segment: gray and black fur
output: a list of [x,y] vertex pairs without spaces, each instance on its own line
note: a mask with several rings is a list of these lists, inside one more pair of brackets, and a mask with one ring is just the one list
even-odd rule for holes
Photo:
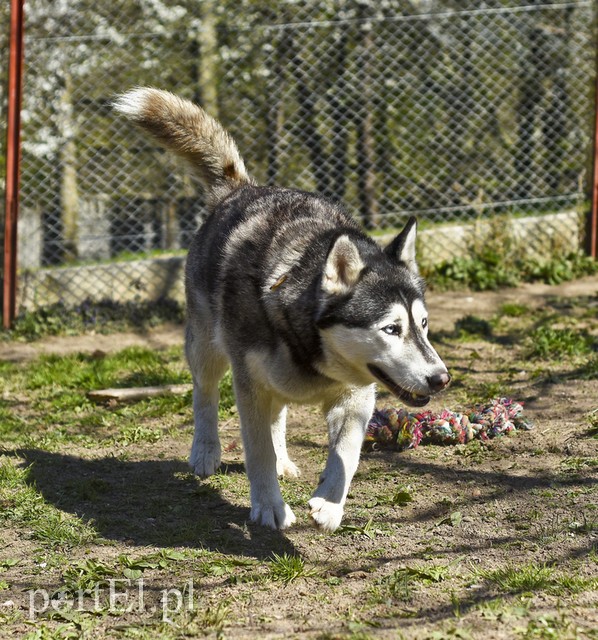
[[298,470],[288,458],[285,441],[286,405],[290,402],[315,402],[322,405],[329,426],[330,454],[319,485],[309,503],[314,522],[329,532],[339,527],[349,484],[356,469],[365,429],[374,405],[374,381],[382,382],[402,400],[419,407],[450,381],[446,368],[428,341],[423,282],[415,264],[415,222],[414,218],[384,251],[363,232],[343,206],[319,195],[298,190],[256,185],[248,174],[234,142],[216,121],[195,105],[161,90],[140,88],[122,95],[115,104],[116,109],[190,164],[203,181],[211,213],[191,244],[186,267],[187,324],[186,353],[194,378],[195,434],[190,463],[199,476],[214,474],[220,463],[220,445],[217,431],[218,383],[230,362],[241,423],[252,501],[251,520],[273,527],[286,528],[296,519],[281,497],[276,474],[298,475]]

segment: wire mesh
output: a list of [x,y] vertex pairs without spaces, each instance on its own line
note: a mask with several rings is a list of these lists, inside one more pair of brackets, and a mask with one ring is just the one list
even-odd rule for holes
[[[259,181],[315,190],[344,201],[367,229],[389,234],[414,213],[420,218],[425,259],[443,260],[467,252],[467,225],[505,215],[523,233],[529,254],[578,248],[583,224],[591,131],[591,79],[595,71],[594,2],[482,0],[234,0],[114,0],[108,4],[85,0],[28,0],[26,6],[26,69],[23,110],[22,206],[19,227],[20,303],[28,307],[62,301],[69,305],[88,297],[124,300],[179,293],[182,253],[206,213],[200,189],[187,172],[110,110],[113,96],[135,85],[155,85],[196,101],[221,120],[236,139],[250,171]],[[0,55],[6,56],[6,37],[0,40]]]

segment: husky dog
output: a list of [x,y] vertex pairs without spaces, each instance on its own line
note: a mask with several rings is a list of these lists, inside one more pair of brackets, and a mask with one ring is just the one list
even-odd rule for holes
[[340,204],[319,195],[298,190],[257,185],[248,174],[236,145],[219,123],[194,104],[165,91],[138,87],[118,97],[114,108],[152,136],[158,142],[188,162],[204,184],[210,214],[192,242],[186,265],[187,328],[185,349],[194,381],[193,403],[195,430],[189,465],[200,478],[214,474],[222,461],[218,430],[218,384],[230,363],[244,446],[246,469],[251,486],[251,521],[281,530],[295,523],[295,516],[283,499],[276,475],[298,476],[299,470],[288,457],[285,440],[286,407],[289,402],[321,404],[328,424],[329,454],[320,482],[308,504],[313,522],[324,531],[334,531],[340,524],[349,486],[357,467],[366,428],[374,408],[376,382],[380,383],[408,405],[422,407],[451,381],[448,370],[428,340],[428,317],[424,300],[424,287],[415,260],[416,223],[413,217],[384,251],[368,237]]

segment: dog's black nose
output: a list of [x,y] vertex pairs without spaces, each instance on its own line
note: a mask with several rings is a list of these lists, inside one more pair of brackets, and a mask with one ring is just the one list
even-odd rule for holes
[[432,375],[427,377],[427,381],[430,388],[433,392],[438,392],[445,388],[449,384],[451,377],[449,373],[445,371],[441,373]]

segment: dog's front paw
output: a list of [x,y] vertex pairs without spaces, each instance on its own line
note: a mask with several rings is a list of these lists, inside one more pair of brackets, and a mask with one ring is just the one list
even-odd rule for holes
[[334,532],[340,525],[343,515],[343,508],[340,504],[328,502],[324,498],[318,497],[314,497],[309,500],[308,504],[310,508],[310,515],[316,526],[326,532]]
[[260,525],[267,526],[273,529],[286,529],[296,522],[296,517],[288,505],[283,502],[275,504],[257,504],[251,507],[250,520],[255,523]]
[[207,442],[196,443],[194,442],[190,456],[189,464],[193,472],[200,477],[205,478],[214,474],[221,464],[221,447],[219,442]]
[[277,474],[279,477],[298,478],[300,475],[300,471],[298,467],[288,458],[284,459],[277,459],[277,463],[276,466],[277,470]]

